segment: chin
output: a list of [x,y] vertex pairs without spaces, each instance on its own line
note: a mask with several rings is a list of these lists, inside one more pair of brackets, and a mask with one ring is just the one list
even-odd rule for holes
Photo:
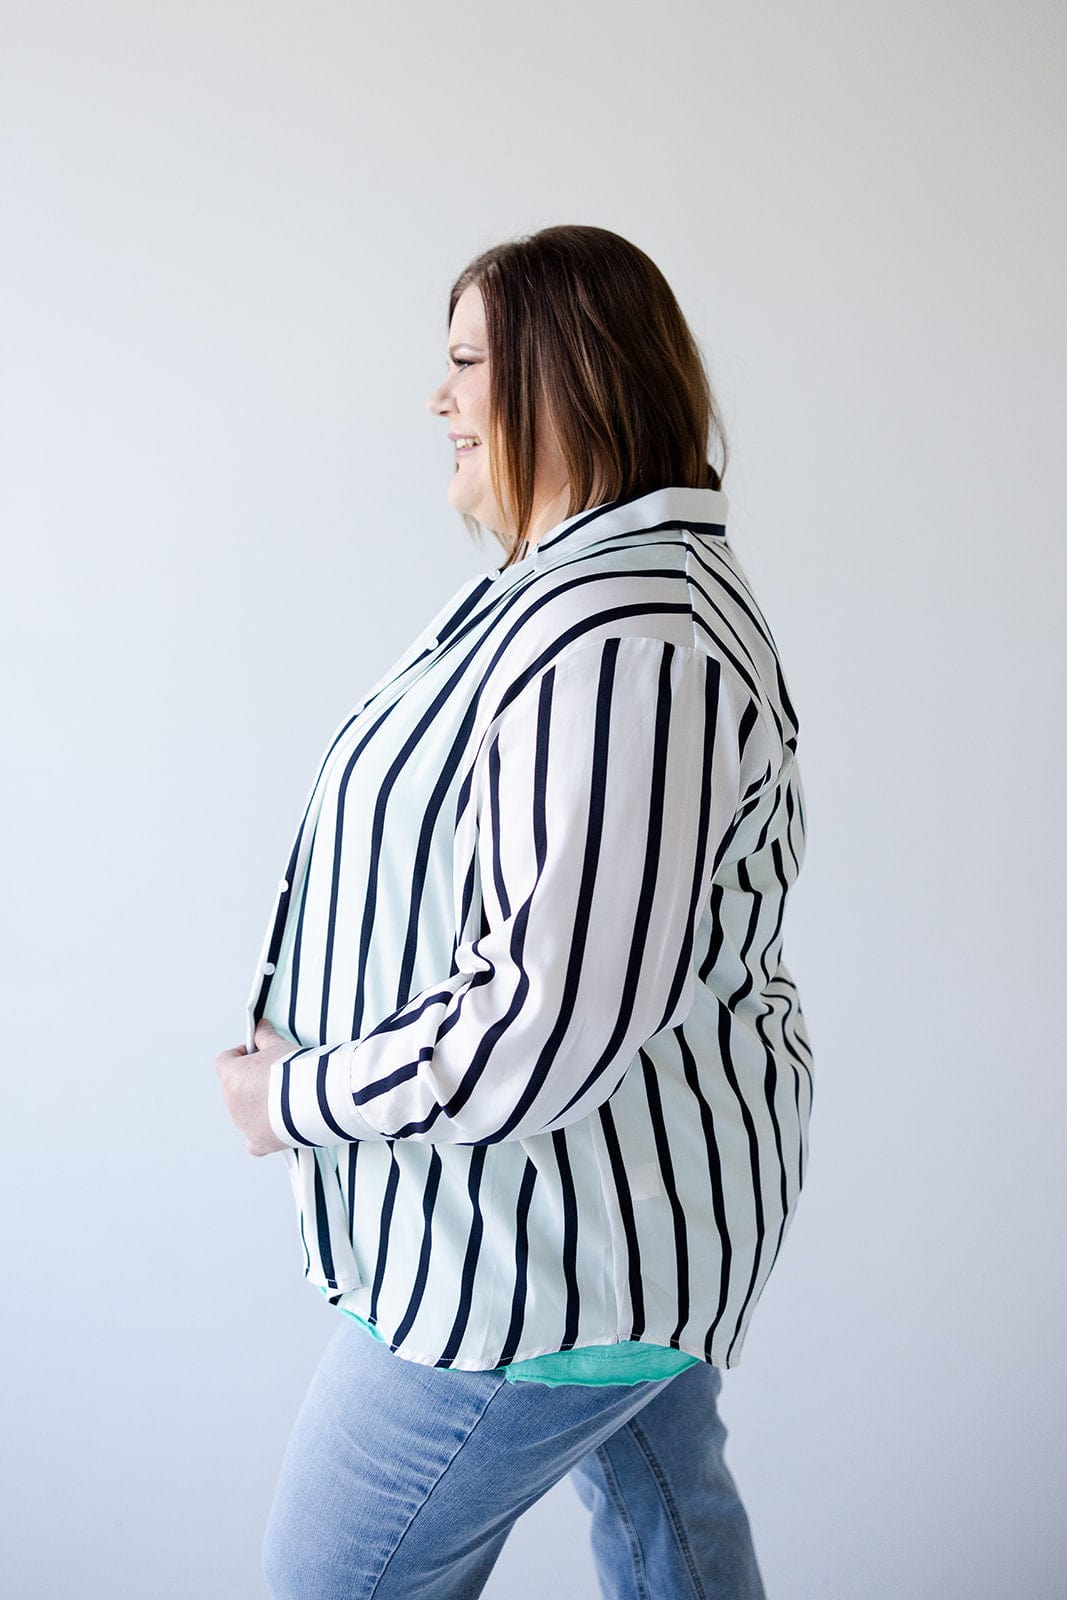
[[449,502],[455,511],[461,514],[471,515],[475,514],[469,502],[469,497],[461,491],[457,492],[454,478],[450,483],[448,493]]
[[451,505],[458,513],[474,517],[480,522],[484,522],[488,509],[483,502],[483,497],[471,493],[469,486],[457,483],[458,473],[449,481],[448,497]]

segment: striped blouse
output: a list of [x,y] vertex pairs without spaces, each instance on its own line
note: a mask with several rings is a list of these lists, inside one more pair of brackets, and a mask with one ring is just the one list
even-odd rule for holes
[[632,1342],[668,1348],[723,1367],[737,1366],[747,1328],[795,1210],[806,1167],[812,1052],[796,988],[781,954],[784,902],[803,861],[805,829],[795,715],[771,631],[725,534],[726,496],[709,488],[669,487],[583,511],[559,524],[515,564],[468,580],[334,731],[318,768],[276,894],[247,1006],[248,1042],[263,1015],[294,1045],[270,1070],[269,1113],[293,1186],[304,1275],[334,1304],[370,1324],[399,1356],[433,1366],[483,1371],[561,1352]]

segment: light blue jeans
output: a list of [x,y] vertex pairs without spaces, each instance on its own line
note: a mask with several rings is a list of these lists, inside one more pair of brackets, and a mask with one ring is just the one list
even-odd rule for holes
[[765,1600],[747,1516],[722,1453],[727,1432],[716,1411],[722,1372],[704,1362],[663,1379],[610,1385],[511,1383],[500,1373],[428,1367],[401,1357],[344,1316],[318,1364],[287,1443],[263,1542],[263,1567],[270,1595],[283,1600],[476,1600],[517,1518],[568,1473],[591,1518],[590,1534],[603,1600]]

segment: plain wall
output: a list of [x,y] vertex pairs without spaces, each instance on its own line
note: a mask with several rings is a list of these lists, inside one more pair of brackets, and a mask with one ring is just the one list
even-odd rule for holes
[[[172,6],[35,2],[2,5],[2,511],[4,543],[5,1070],[4,1591],[25,1600],[253,1600],[263,1594],[259,1543],[288,1429],[337,1315],[304,1280],[291,1195],[280,1161],[250,1158],[224,1107],[213,1059],[244,1039],[244,1007],[276,883],[322,748],[338,722],[464,580],[501,560],[495,543],[478,550],[446,501],[451,448],[424,400],[443,375],[449,283],[480,248],[554,222],[596,223],[639,243],[667,274],[704,349],[730,434],[729,534],[772,624],[799,714],[810,844],[784,933],[816,1053],[811,1160],[800,1208],[721,1404],[771,1600],[1053,1600],[1065,1578],[1063,923],[1064,704],[1064,12],[1054,4],[718,5],[368,6],[215,0]],[[517,1524],[486,1591],[489,1600],[588,1600],[595,1590],[584,1509],[565,1480]]]

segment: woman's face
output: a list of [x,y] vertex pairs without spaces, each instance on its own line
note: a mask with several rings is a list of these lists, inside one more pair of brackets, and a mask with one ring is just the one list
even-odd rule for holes
[[[512,531],[494,494],[489,469],[489,363],[483,298],[477,285],[469,285],[458,298],[449,328],[448,375],[427,400],[427,409],[446,420],[455,457],[455,469],[449,485],[448,500],[458,512],[471,515],[486,528],[506,536]],[[531,544],[566,515],[568,486],[564,461],[556,440],[539,420],[536,434],[534,514],[528,538]]]

